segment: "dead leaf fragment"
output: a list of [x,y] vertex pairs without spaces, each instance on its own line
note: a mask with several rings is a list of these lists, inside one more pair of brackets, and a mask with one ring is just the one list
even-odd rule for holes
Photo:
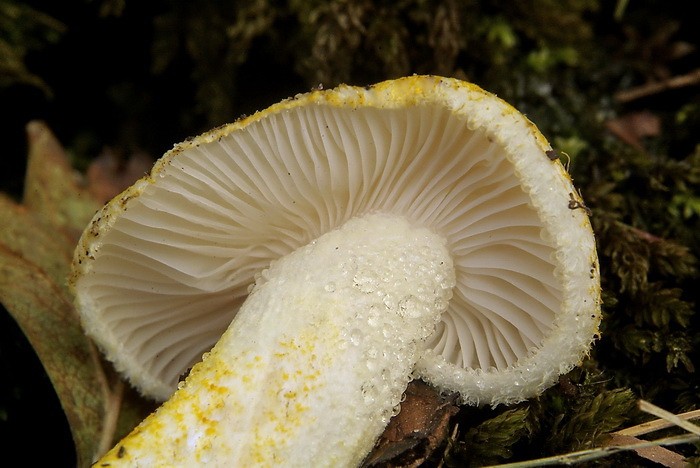
[[639,150],[643,151],[642,139],[659,135],[661,130],[660,118],[656,115],[648,111],[642,111],[625,115],[618,118],[607,121],[605,125],[607,129],[622,141]]
[[23,198],[23,205],[40,216],[46,219],[47,223],[58,228],[68,229],[77,235],[82,231],[101,204],[81,187],[79,174],[71,168],[68,156],[50,129],[42,121],[32,121],[27,124],[26,129],[29,146],[28,161]]
[[[688,466],[683,456],[662,446],[652,446],[650,447],[644,447],[636,449],[635,452],[641,457],[659,464],[665,467],[674,468],[680,468]],[[613,434],[604,446],[630,445],[642,442],[643,441],[635,437],[617,434]]]
[[390,421],[375,447],[364,462],[363,467],[381,466],[386,467],[417,467],[422,463],[445,441],[448,434],[450,418],[456,414],[458,409],[455,403],[455,398],[445,397],[439,394],[435,389],[421,381],[416,380],[410,383],[405,393],[405,399],[401,406],[401,411],[394,417]]
[[136,152],[125,158],[112,148],[106,148],[90,165],[86,174],[88,185],[88,189],[94,198],[102,203],[107,202],[127,188],[144,175],[149,172],[154,163],[153,158],[143,152]]
[[67,155],[49,128],[41,122],[31,122],[27,127],[29,157],[23,204],[17,204],[9,196],[0,195],[0,301],[18,324],[39,358],[58,396],[72,432],[79,467],[89,466],[102,451],[135,426],[154,407],[120,383],[111,365],[105,362],[96,348],[83,331],[66,283],[77,238],[101,204],[82,188],[80,178],[70,166]]
[[67,294],[66,280],[72,255],[73,247],[73,238],[61,229],[45,224],[42,218],[23,206],[16,203],[0,192],[0,243],[6,250],[36,266],[46,273],[57,286]]
[[80,327],[73,306],[63,292],[44,271],[0,244],[0,300],[18,323],[40,359],[58,395],[69,423],[75,444],[79,465],[83,466],[90,462],[97,449],[95,434],[101,434],[105,398],[108,390],[99,360],[99,355]]

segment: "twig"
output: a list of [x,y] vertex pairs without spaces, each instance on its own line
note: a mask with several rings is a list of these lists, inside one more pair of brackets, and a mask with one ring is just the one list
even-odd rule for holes
[[662,92],[667,90],[674,89],[697,84],[700,84],[700,68],[683,75],[673,77],[663,81],[651,83],[641,86],[621,91],[615,94],[615,100],[622,103],[626,103],[638,99]]
[[103,427],[97,449],[96,459],[106,453],[113,444],[113,440],[116,430],[122,402],[125,390],[125,386],[123,381],[117,379],[110,396],[106,399]]
[[486,468],[529,468],[542,466],[561,465],[570,465],[598,459],[617,453],[625,451],[636,450],[647,447],[676,445],[696,442],[700,441],[700,436],[693,434],[684,434],[684,435],[669,437],[646,442],[637,443],[626,445],[620,445],[584,450],[561,455],[533,460],[491,466]]
[[639,406],[641,410],[665,420],[675,425],[680,427],[693,434],[700,436],[700,427],[683,419],[678,416],[652,404],[644,400],[639,400]]
[[[669,468],[676,468],[687,467],[684,456],[678,453],[661,446],[652,446],[633,449],[640,457],[654,462],[662,466]],[[646,442],[635,437],[616,434],[614,432],[604,445],[609,446],[616,446],[637,444],[641,442]]]
[[[656,419],[638,425],[623,429],[612,434],[614,435],[631,436],[635,437],[641,435],[675,426],[676,424],[665,419]],[[691,420],[700,418],[700,409],[688,412],[677,415],[677,417],[686,420]]]
[[[669,467],[678,466],[683,462],[683,457],[675,452],[673,452],[659,447],[700,442],[700,427],[687,421],[695,418],[700,417],[700,410],[675,415],[644,400],[639,400],[639,409],[661,419],[625,429],[612,434],[614,442],[635,441],[631,443],[621,443],[544,458],[498,465],[494,465],[488,468],[527,468],[556,465],[571,465],[603,458],[613,454],[625,451],[635,451],[641,456]],[[680,427],[691,433],[648,441],[640,441],[631,436],[639,435],[674,426]]]

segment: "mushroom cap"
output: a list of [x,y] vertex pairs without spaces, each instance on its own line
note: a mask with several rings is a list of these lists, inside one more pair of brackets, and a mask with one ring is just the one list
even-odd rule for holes
[[272,262],[355,217],[376,211],[400,215],[445,237],[455,265],[457,283],[447,309],[416,366],[415,375],[446,390],[459,392],[464,403],[493,404],[517,402],[540,393],[581,360],[597,335],[600,316],[600,287],[595,241],[584,206],[560,162],[546,157],[551,147],[532,122],[502,100],[471,83],[434,76],[412,76],[365,87],[344,86],[302,94],[247,117],[176,145],[157,162],[150,173],[104,206],[84,232],[75,253],[71,283],[85,329],[114,364],[143,394],[165,400],[177,387],[178,378],[212,346],[231,322],[256,276]]

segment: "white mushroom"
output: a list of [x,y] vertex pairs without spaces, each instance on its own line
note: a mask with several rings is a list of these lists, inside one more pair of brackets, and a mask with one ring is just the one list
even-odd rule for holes
[[[550,146],[534,125],[509,105],[472,84],[434,76],[413,76],[363,88],[346,86],[300,95],[252,116],[179,144],[157,163],[151,173],[105,206],[83,235],[76,252],[72,284],[86,330],[115,364],[144,394],[169,400],[112,450],[102,461],[146,466],[203,463],[216,465],[355,466],[362,461],[397,408],[407,383],[417,376],[442,390],[458,392],[463,403],[496,405],[517,402],[540,393],[585,356],[598,331],[600,300],[599,281],[594,239],[584,206],[561,164],[546,157]],[[180,376],[206,353],[174,395]]]

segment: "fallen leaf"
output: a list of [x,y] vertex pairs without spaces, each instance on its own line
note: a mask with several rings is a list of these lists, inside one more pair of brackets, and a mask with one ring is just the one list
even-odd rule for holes
[[83,188],[80,175],[71,168],[67,155],[51,130],[41,121],[32,121],[27,124],[26,129],[29,146],[28,162],[22,203],[28,209],[45,219],[49,225],[70,230],[77,236],[82,231],[96,211],[101,207],[102,203],[92,197],[88,191]]
[[80,327],[72,305],[64,293],[43,270],[11,251],[0,244],[0,300],[19,325],[41,361],[58,395],[70,426],[76,449],[78,464],[85,467],[97,453],[98,439],[94,436],[101,433],[106,401],[109,390],[105,374],[99,361],[99,355]]
[[63,229],[54,227],[38,214],[15,202],[8,197],[0,193],[0,224],[3,228],[0,232],[0,243],[4,248],[44,271],[63,293],[67,294],[67,285],[66,281],[75,243],[74,238]]
[[0,301],[18,324],[39,358],[56,391],[71,429],[79,467],[88,466],[117,440],[134,427],[154,406],[121,383],[111,365],[105,362],[92,342],[83,332],[67,283],[71,260],[78,236],[100,205],[83,187],[79,176],[70,166],[65,152],[50,130],[41,122],[28,123],[29,157],[23,202],[19,204],[0,193],[0,279]]

